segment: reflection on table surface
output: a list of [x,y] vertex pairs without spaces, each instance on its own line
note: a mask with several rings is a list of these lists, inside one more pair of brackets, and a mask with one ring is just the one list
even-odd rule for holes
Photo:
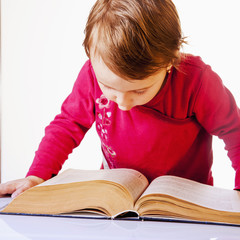
[[32,216],[10,215],[0,215],[0,240],[11,239],[17,240],[38,239],[42,239],[46,240],[51,239],[65,239],[69,240],[74,239],[95,239],[121,239],[125,240],[130,239],[138,239],[179,240],[240,240],[240,227],[236,227],[216,225],[168,222],[146,221],[118,220],[88,219],[55,217]]

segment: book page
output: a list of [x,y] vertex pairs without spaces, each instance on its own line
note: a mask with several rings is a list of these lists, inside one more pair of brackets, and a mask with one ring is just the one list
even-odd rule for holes
[[144,175],[137,171],[130,169],[120,168],[122,169],[113,169],[91,170],[69,169],[64,171],[58,175],[47,181],[35,187],[41,186],[54,185],[59,184],[63,184],[75,182],[91,181],[98,180],[104,180],[114,182],[119,184],[125,187],[129,192],[132,196],[135,203],[138,198],[141,195],[148,185],[148,181]]
[[13,199],[9,196],[10,197],[0,197],[0,211],[6,207]]
[[223,211],[240,212],[240,192],[232,190],[224,189],[219,188],[203,184],[193,181],[186,179],[173,176],[162,176],[155,179],[149,186],[142,196],[150,194],[164,194],[172,196],[201,206],[218,210]]

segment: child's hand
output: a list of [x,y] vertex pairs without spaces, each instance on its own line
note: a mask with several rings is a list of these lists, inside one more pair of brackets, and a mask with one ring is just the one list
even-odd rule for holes
[[32,187],[45,181],[41,178],[34,176],[28,176],[28,177],[11,181],[1,184],[0,185],[0,196],[2,195],[11,194],[11,197],[14,198],[19,195],[19,194]]

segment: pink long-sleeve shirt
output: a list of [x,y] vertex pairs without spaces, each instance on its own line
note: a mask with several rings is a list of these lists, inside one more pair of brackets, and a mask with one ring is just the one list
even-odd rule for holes
[[90,61],[86,62],[79,74],[71,93],[64,102],[60,114],[46,127],[45,134],[36,153],[34,160],[27,175],[34,175],[47,180],[58,173],[62,165],[74,148],[78,146],[89,128],[96,120],[96,129],[101,141],[102,150],[107,163],[110,168],[133,168],[143,173],[150,181],[161,175],[174,175],[213,185],[213,179],[211,169],[213,159],[212,148],[212,134],[224,140],[228,155],[236,172],[235,188],[240,188],[240,112],[232,95],[215,72],[198,57],[187,55],[181,62],[178,69],[174,68],[166,77],[164,86],[161,90],[151,101],[144,105],[135,107],[128,111],[123,111],[118,108],[117,104],[105,98],[99,87]]

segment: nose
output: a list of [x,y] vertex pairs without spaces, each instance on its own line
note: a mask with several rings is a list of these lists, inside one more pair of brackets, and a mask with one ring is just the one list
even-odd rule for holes
[[120,92],[116,94],[116,98],[115,101],[118,105],[119,109],[124,110],[122,111],[127,111],[131,109],[133,107],[132,102],[130,98],[127,93],[124,93]]

